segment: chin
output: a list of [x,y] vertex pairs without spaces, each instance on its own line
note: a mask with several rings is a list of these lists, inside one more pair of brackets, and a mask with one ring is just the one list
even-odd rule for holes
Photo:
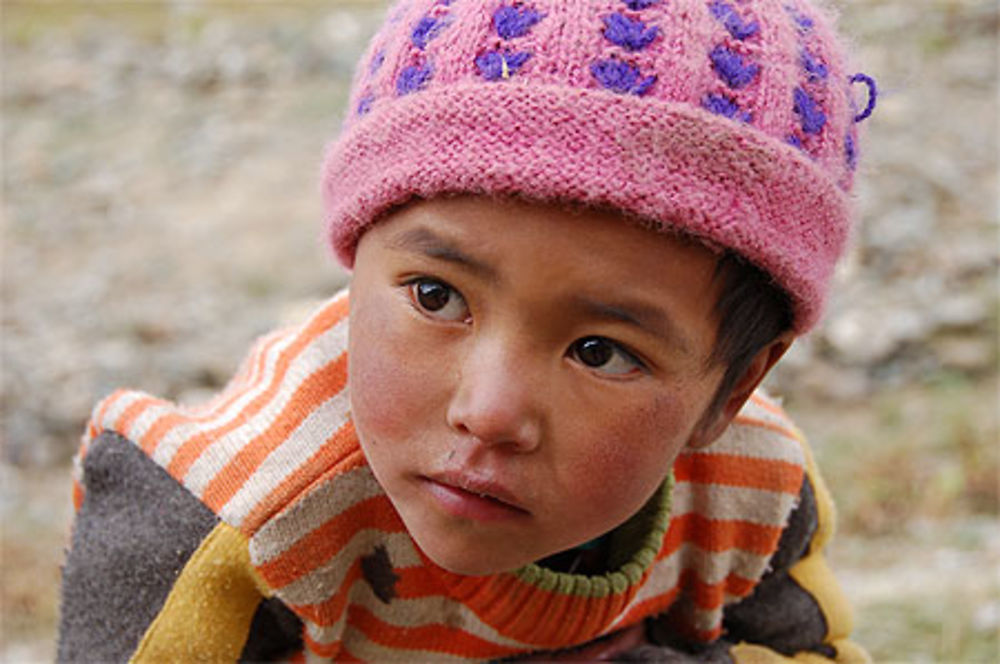
[[484,576],[514,571],[531,562],[520,557],[504,557],[487,555],[480,551],[473,550],[466,546],[458,546],[453,548],[436,543],[425,545],[417,539],[417,544],[426,556],[438,566],[451,573],[468,576]]

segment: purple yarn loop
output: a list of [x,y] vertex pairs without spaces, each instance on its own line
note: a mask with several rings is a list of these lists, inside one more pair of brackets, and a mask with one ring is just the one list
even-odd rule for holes
[[876,81],[871,77],[862,73],[856,73],[850,79],[850,84],[859,83],[864,83],[868,88],[868,101],[864,110],[853,117],[855,123],[861,122],[870,117],[876,107],[878,92]]

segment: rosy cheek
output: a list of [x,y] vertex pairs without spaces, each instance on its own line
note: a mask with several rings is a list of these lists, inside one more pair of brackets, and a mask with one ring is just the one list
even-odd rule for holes
[[[605,510],[609,519],[621,519],[638,509],[666,476],[675,458],[686,442],[693,415],[676,399],[669,397],[654,397],[644,406],[617,411],[615,415],[607,419],[595,438],[594,431],[581,434],[594,443],[578,450],[573,467],[578,478],[587,478],[577,483],[577,495],[581,501],[591,500],[595,510]],[[600,474],[592,472],[594,468],[601,468]]]
[[352,408],[359,432],[373,438],[389,440],[402,440],[411,436],[432,409],[428,403],[430,376],[421,366],[421,362],[407,334],[405,317],[393,316],[392,307],[399,303],[384,303],[380,306],[371,307],[351,321],[352,340],[350,350],[349,371]]

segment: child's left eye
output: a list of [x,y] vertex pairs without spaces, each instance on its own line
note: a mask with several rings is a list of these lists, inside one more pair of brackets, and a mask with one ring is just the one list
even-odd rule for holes
[[637,358],[615,342],[600,336],[592,336],[579,339],[570,346],[570,353],[573,358],[587,367],[612,375],[621,376],[645,370],[645,365]]
[[446,283],[436,279],[423,277],[411,281],[408,285],[410,297],[415,306],[423,313],[432,318],[448,321],[466,321],[469,317],[469,312],[467,304],[463,296],[455,289]]

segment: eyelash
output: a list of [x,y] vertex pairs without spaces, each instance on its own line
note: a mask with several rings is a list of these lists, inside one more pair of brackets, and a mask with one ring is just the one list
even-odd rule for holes
[[[645,374],[649,372],[647,364],[634,353],[620,343],[600,335],[589,335],[579,338],[571,343],[566,353],[573,360],[589,370],[604,376],[618,379],[633,376],[636,372]],[[446,282],[432,277],[420,276],[403,282],[411,305],[421,314],[436,321],[468,323],[471,317],[465,297],[456,289]],[[618,372],[604,371],[599,367],[588,364],[580,355],[585,345],[592,342],[605,344],[612,354],[604,364],[613,361],[616,357],[622,358],[633,366],[627,371]],[[447,300],[435,309],[421,301],[422,296],[430,296],[428,292],[421,294],[421,287],[439,288],[444,289],[448,296]],[[441,315],[438,313],[454,303],[460,303],[464,315],[451,317]]]
[[[468,305],[463,295],[448,283],[438,279],[427,277],[416,277],[403,283],[406,288],[412,306],[423,315],[436,320],[442,320],[448,322],[468,322],[471,317],[468,311]],[[422,296],[419,290],[422,287],[434,287],[444,289],[449,297],[438,309],[431,308],[421,301]],[[453,303],[451,298],[456,298],[461,304],[464,314],[461,318],[448,318],[438,313]],[[424,292],[425,296],[430,294]]]
[[[571,344],[568,353],[573,359],[589,369],[606,376],[612,376],[616,378],[622,378],[633,376],[636,372],[643,373],[648,373],[648,366],[635,354],[618,342],[601,336],[592,335],[580,338]],[[586,343],[597,342],[601,344],[605,344],[612,354],[605,363],[599,366],[594,366],[586,362],[580,354]],[[614,360],[616,356],[623,359],[632,366],[626,371],[617,372],[601,370],[600,366],[604,366]]]

